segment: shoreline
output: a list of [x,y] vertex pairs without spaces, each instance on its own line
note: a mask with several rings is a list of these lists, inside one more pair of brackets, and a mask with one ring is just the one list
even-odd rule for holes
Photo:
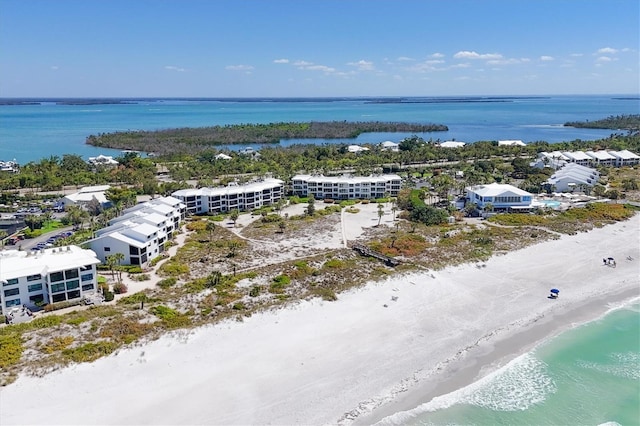
[[410,420],[414,415],[422,412],[421,407],[438,398],[451,394],[475,383],[504,367],[512,361],[546,344],[563,333],[601,319],[613,311],[624,308],[640,301],[640,291],[634,287],[617,293],[609,294],[587,302],[572,309],[541,318],[519,331],[498,339],[493,343],[473,348],[465,359],[454,362],[443,371],[438,373],[433,382],[419,386],[406,395],[397,398],[393,403],[387,404],[355,419],[352,425],[388,425],[401,424],[403,420]]
[[[172,334],[122,351],[89,364],[76,364],[39,378],[21,375],[16,382],[0,389],[0,405],[13,407],[0,412],[0,424],[343,424],[359,423],[420,404],[426,392],[444,392],[475,379],[474,369],[483,374],[505,358],[536,344],[528,341],[531,329],[541,335],[538,343],[572,325],[566,318],[578,319],[592,312],[594,302],[605,306],[620,295],[639,295],[640,214],[630,219],[587,232],[542,243],[489,259],[484,265],[474,264],[397,276],[340,294],[337,302],[302,301],[287,308],[256,314],[239,322],[233,321]],[[623,259],[632,255],[633,261],[619,260],[617,268],[602,265],[603,255]],[[549,289],[557,286],[563,292],[558,300],[547,300]]]

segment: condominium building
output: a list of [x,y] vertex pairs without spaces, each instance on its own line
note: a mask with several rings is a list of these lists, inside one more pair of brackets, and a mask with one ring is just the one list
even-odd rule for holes
[[284,181],[277,179],[270,178],[242,185],[232,184],[225,187],[185,189],[174,192],[172,196],[186,204],[187,211],[192,214],[223,213],[236,209],[246,211],[277,203],[284,195]]
[[13,250],[0,252],[0,280],[2,287],[0,294],[0,310],[6,314],[13,308],[25,305],[32,308],[38,303],[55,303],[80,299],[87,294],[97,291],[97,281],[96,266],[100,261],[92,250],[83,249],[77,246],[66,246],[35,251],[23,251]]
[[476,204],[478,208],[483,209],[490,204],[494,210],[502,211],[517,210],[527,210],[532,208],[533,195],[530,193],[514,186],[507,184],[492,183],[488,184],[478,185],[466,188],[466,196],[469,202]]
[[123,264],[138,265],[143,266],[164,252],[166,243],[174,231],[180,228],[180,224],[186,213],[186,205],[176,198],[170,197],[162,197],[135,206],[125,210],[122,215],[111,220],[108,226],[97,231],[94,238],[86,242],[102,262],[106,262],[107,257],[116,253],[122,253],[124,257]]
[[297,175],[292,178],[293,195],[306,196],[313,194],[316,199],[332,199],[336,200],[357,199],[371,199],[382,198],[388,196],[397,196],[401,188],[402,180],[400,176],[392,174],[363,177],[349,176],[336,176],[332,177],[320,175]]

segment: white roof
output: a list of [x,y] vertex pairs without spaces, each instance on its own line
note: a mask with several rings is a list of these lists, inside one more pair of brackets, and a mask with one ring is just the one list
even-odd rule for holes
[[617,158],[624,159],[639,159],[640,157],[634,153],[628,150],[623,150],[619,151],[609,151],[609,153],[613,156]]
[[521,140],[499,140],[498,142],[498,146],[526,146],[526,144]]
[[391,141],[385,141],[380,144],[384,147],[386,148],[390,148],[397,147],[400,145],[397,143],[395,143]]
[[576,151],[572,152],[563,152],[564,155],[569,158],[569,159],[578,161],[583,160],[591,160],[591,157],[589,156],[585,153],[581,151]]
[[552,159],[569,160],[569,158],[565,156],[562,152],[558,151],[555,151],[551,152],[542,152],[537,155],[541,158],[545,157]]
[[465,146],[466,144],[465,142],[453,141],[446,141],[441,143],[440,142],[440,147],[447,148],[459,148]]
[[223,153],[219,153],[213,158],[220,159],[228,160],[232,159],[232,157]]
[[178,190],[171,195],[176,196],[183,197],[192,196],[213,196],[254,192],[260,192],[267,189],[271,189],[279,187],[285,184],[281,179],[269,178],[262,181],[253,182],[243,185],[232,185],[225,187],[191,189]]
[[95,239],[96,240],[106,238],[111,238],[122,242],[135,247],[142,248],[146,247],[146,243],[135,239],[123,234],[120,232],[114,232],[102,236]]
[[529,195],[533,195],[528,192],[514,186],[507,184],[490,183],[492,184],[477,185],[467,189],[472,192],[477,194],[483,197],[493,197],[501,195],[505,193],[512,193],[516,195],[520,195],[524,196]]
[[595,159],[601,160],[615,160],[615,157],[607,152],[608,151],[601,150],[597,150],[599,151],[588,151],[587,150],[586,155]]
[[368,176],[331,176],[331,177],[320,175],[297,175],[292,177],[292,181],[297,180],[301,180],[309,182],[320,183],[363,183],[367,182],[369,183],[388,182],[394,180],[399,180],[403,179],[399,175],[393,174],[384,174],[386,175]]
[[0,252],[0,280],[3,280],[38,274],[45,274],[86,265],[100,264],[100,261],[92,250],[84,249],[74,245],[57,248],[45,249],[37,252],[31,251],[8,250]]
[[597,179],[599,176],[599,172],[594,169],[573,163],[569,163],[562,168],[557,170],[551,177],[553,179],[557,179],[568,176],[583,179]]
[[348,152],[352,152],[352,153],[364,151],[368,151],[369,149],[369,148],[356,145],[349,145],[348,148]]

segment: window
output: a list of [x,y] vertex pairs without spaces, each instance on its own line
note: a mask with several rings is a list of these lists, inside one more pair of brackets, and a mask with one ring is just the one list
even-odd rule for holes
[[52,284],[51,287],[51,292],[54,293],[58,293],[65,290],[65,286],[64,283],[60,283],[58,284]]
[[28,292],[32,292],[42,290],[43,286],[42,283],[37,283],[39,284],[33,284],[28,286]]
[[77,298],[81,297],[80,296],[80,290],[74,290],[76,291],[71,291],[67,293],[67,299],[69,300]]
[[92,283],[88,284],[84,284],[82,287],[82,291],[86,291],[93,290],[94,288],[94,284]]
[[5,286],[9,286],[18,284],[18,278],[12,278],[12,279],[5,280],[7,281],[2,285]]
[[64,278],[63,272],[59,271],[61,272],[56,272],[52,273],[49,275],[51,283],[52,282],[58,282],[63,280]]
[[139,249],[136,247],[130,245],[129,248],[129,254],[132,255],[138,255],[139,253]]
[[31,275],[27,276],[27,281],[29,282],[39,280],[42,278],[40,274],[34,274],[36,275]]
[[93,265],[87,265],[80,267],[80,270],[83,271],[93,270]]
[[66,284],[66,289],[69,290],[79,288],[79,280],[71,280],[73,281],[68,281]]
[[64,293],[59,293],[61,294],[56,294],[52,296],[52,299],[53,303],[61,302],[66,300],[66,294]]
[[77,278],[79,277],[79,273],[77,269],[70,269],[65,271],[65,279],[69,280],[70,279]]
[[93,278],[93,274],[84,274],[81,276],[81,280],[82,282],[91,281]]
[[5,303],[6,306],[9,307],[13,306],[17,306],[21,305],[21,302],[19,298],[18,299],[8,300]]
[[30,295],[29,299],[31,303],[35,304],[44,301],[44,295],[42,294],[39,294],[35,295]]
[[110,247],[104,247],[104,251],[106,252],[110,252],[110,250],[111,252]]
[[16,288],[12,289],[4,290],[4,296],[7,297],[18,295],[20,293],[19,288]]

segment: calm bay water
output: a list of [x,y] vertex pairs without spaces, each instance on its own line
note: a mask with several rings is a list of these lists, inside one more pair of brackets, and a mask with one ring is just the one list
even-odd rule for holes
[[[134,130],[146,130],[248,123],[264,123],[290,121],[384,121],[446,124],[450,131],[420,134],[424,139],[470,141],[516,139],[526,142],[545,141],[552,143],[575,140],[592,140],[609,136],[612,132],[608,130],[573,129],[561,126],[568,121],[596,120],[611,115],[640,113],[640,103],[636,95],[624,96],[561,96],[497,99],[491,102],[478,102],[479,98],[471,98],[466,102],[444,98],[408,98],[402,103],[378,103],[364,99],[287,101],[259,100],[143,100],[125,104],[61,105],[50,102],[37,105],[0,105],[0,160],[16,160],[21,163],[38,160],[53,155],[72,153],[87,157],[102,154],[119,154],[119,152],[85,145],[87,135],[107,132]],[[286,146],[297,143],[377,143],[388,140],[397,142],[410,134],[400,133],[375,133],[362,135],[356,139],[330,140],[293,140],[281,141],[281,145]],[[226,147],[235,150],[245,146]]]
[[396,414],[384,420],[379,424],[430,425],[597,425],[603,424],[640,425],[640,307],[637,303],[611,312],[602,318],[568,331],[543,344],[535,350],[516,359],[500,370],[467,387],[433,400],[409,412]]

